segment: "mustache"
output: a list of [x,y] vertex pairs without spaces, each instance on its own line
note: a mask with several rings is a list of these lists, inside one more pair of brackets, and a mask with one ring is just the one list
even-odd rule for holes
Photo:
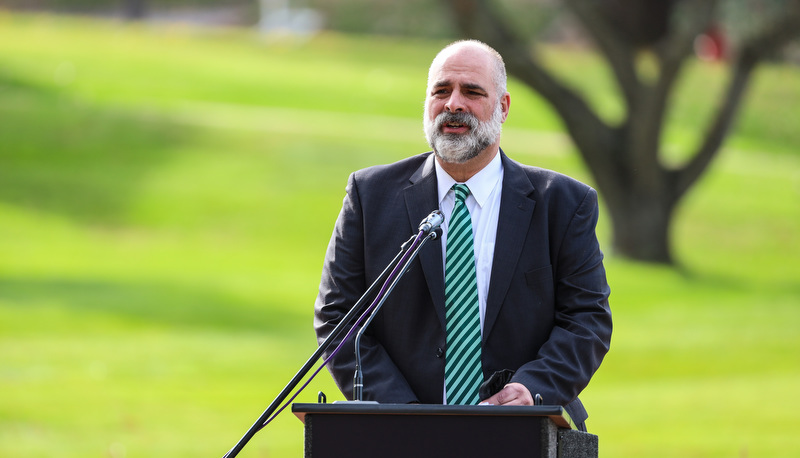
[[437,130],[440,130],[445,124],[454,123],[462,124],[468,127],[472,130],[478,127],[479,121],[475,115],[465,112],[443,112],[435,118],[435,126]]

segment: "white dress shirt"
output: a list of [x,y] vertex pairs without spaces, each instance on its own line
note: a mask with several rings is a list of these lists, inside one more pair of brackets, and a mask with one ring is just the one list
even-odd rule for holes
[[[470,188],[470,193],[465,202],[471,217],[474,240],[474,248],[480,311],[481,333],[483,328],[489,284],[491,279],[491,272],[497,231],[503,176],[503,168],[499,151],[490,163],[465,183]],[[442,256],[446,263],[446,249],[448,225],[455,203],[455,195],[452,186],[457,183],[440,165],[436,159],[435,168],[437,176],[439,208],[444,217],[442,241]]]

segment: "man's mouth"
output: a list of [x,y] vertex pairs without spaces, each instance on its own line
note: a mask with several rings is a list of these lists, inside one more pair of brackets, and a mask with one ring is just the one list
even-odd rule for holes
[[466,134],[473,129],[472,125],[475,125],[473,117],[469,114],[465,113],[446,113],[440,115],[438,120],[438,130],[444,134],[451,134],[462,135]]
[[466,134],[470,130],[470,126],[468,124],[461,122],[446,122],[442,124],[441,131],[446,134]]

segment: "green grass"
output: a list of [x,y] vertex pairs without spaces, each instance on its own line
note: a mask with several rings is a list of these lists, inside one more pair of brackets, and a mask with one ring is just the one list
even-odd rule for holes
[[[0,13],[0,455],[19,457],[221,456],[247,429],[313,351],[312,308],[325,247],[351,171],[426,150],[420,123],[425,72],[440,42],[330,35],[303,42],[269,40],[244,31],[157,27]],[[800,453],[798,409],[800,330],[800,169],[798,117],[800,74],[797,68],[770,66],[759,71],[736,131],[717,162],[679,209],[674,234],[679,269],[630,263],[607,252],[615,326],[611,352],[584,395],[603,456],[792,456]],[[503,146],[516,159],[591,180],[549,110],[531,92],[512,81],[514,100]],[[677,148],[693,143],[705,95],[720,83],[720,68],[693,64],[671,118],[670,141]],[[603,69],[590,54],[555,49],[547,56],[578,85],[594,91],[593,101],[610,120],[618,113]],[[253,439],[241,456],[300,456],[302,448],[302,425],[288,412]],[[321,389],[332,399],[342,398],[324,372],[299,399],[311,403]],[[598,230],[606,247],[610,233],[606,217]]]

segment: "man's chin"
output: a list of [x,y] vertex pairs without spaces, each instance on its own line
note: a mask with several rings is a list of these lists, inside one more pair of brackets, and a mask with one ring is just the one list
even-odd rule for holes
[[442,161],[449,164],[462,164],[467,162],[478,155],[473,152],[450,152],[442,153],[439,149],[434,148],[434,154]]

